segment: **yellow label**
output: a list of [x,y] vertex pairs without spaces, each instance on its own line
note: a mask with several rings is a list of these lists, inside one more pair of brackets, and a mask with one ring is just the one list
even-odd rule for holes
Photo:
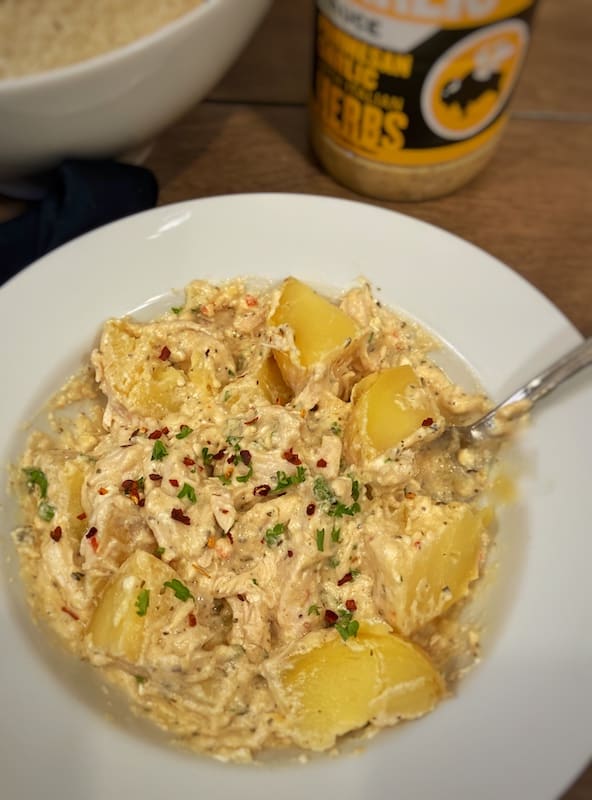
[[395,19],[410,22],[429,24],[441,28],[471,28],[488,24],[517,15],[532,6],[536,0],[351,0],[352,4],[363,10]]
[[[325,133],[338,145],[351,152],[377,162],[392,165],[431,165],[453,161],[479,149],[499,133],[507,119],[506,107],[521,70],[529,39],[528,14],[496,22],[499,16],[532,6],[533,2],[442,2],[382,2],[367,0],[345,0],[340,9],[347,8],[350,15],[354,5],[380,9],[383,14],[401,15],[437,7],[451,19],[455,17],[456,30],[420,27],[410,29],[414,42],[404,50],[375,45],[368,39],[358,38],[345,28],[357,18],[350,16],[339,24],[329,14],[319,11],[317,17],[313,109]],[[458,27],[468,13],[476,14],[479,6],[481,22],[486,11],[492,24],[476,26],[471,32]],[[324,0],[323,7],[332,5]]]

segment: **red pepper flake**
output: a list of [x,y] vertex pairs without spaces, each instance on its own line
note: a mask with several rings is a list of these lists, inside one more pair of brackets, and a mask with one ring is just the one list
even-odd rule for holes
[[82,521],[82,520],[86,519],[87,516],[85,512],[81,512],[78,516],[77,514],[77,519]]
[[350,599],[346,600],[345,605],[346,609],[351,612],[355,612],[357,609],[357,605],[354,599],[350,598]]
[[136,505],[140,504],[139,484],[137,480],[131,479],[127,479],[122,482],[121,487],[125,495],[129,497]]
[[145,505],[145,497],[144,499],[143,497],[139,499],[137,505],[140,507],[144,507]]
[[65,606],[61,606],[61,610],[67,614],[73,619],[77,622],[79,620],[79,616],[74,612],[69,609]]
[[99,545],[98,541],[95,535],[89,539],[90,544],[92,548],[95,553],[98,551]]
[[246,600],[246,596],[243,594],[238,592],[237,597],[241,602],[244,602]]
[[59,542],[62,536],[62,531],[61,526],[57,526],[55,529],[50,532],[50,536],[55,542]]
[[232,535],[230,531],[229,530],[226,534],[227,537],[231,544],[234,544],[234,540]]
[[248,466],[251,462],[252,458],[250,451],[246,450],[240,450],[240,456],[242,461],[244,465]]
[[315,512],[316,506],[314,503],[309,503],[311,504],[308,504],[306,509],[306,513],[308,516],[312,516]]
[[321,458],[317,461],[316,466],[319,468],[325,468],[327,465],[327,461],[323,458]]
[[165,426],[165,427],[162,428],[162,434],[164,435],[168,435],[169,433],[169,428]]
[[254,424],[258,421],[259,417],[257,416],[256,416],[250,420],[244,422],[244,425],[249,425],[249,426]]
[[337,583],[338,586],[341,586],[353,580],[353,576],[351,572],[347,572]]
[[156,429],[149,434],[148,438],[151,440],[155,440],[161,438],[162,434],[162,430]]
[[268,495],[271,490],[270,485],[262,484],[263,485],[256,486],[253,490],[253,494],[256,496],[261,496],[263,497]]
[[327,608],[324,613],[324,618],[326,623],[333,626],[337,622],[339,618],[337,613]]
[[292,558],[294,554],[292,550],[288,550],[287,552],[287,556],[290,558]]
[[432,425],[434,421],[431,417],[427,417],[421,423],[423,427],[428,427]]
[[186,525],[190,525],[191,521],[189,517],[185,514],[181,508],[174,508],[171,512],[171,516],[174,520]]
[[247,306],[250,307],[257,307],[258,305],[258,299],[255,297],[249,294],[248,293],[245,297],[245,301]]
[[188,615],[188,623],[189,627],[195,627],[197,624],[197,619],[194,613],[190,612]]
[[97,528],[93,526],[92,526],[85,535],[85,538],[90,539],[94,537],[97,533]]
[[179,482],[178,480],[173,478],[174,479],[169,479],[169,481],[170,485],[176,488],[179,487]]
[[298,454],[294,453],[292,448],[291,448],[283,453],[283,459],[294,465],[298,466],[302,463],[300,458]]
[[195,465],[195,461],[191,458],[189,456],[185,456],[183,459],[183,464],[188,467],[191,466]]
[[159,358],[160,360],[164,361],[168,360],[171,354],[171,352],[169,348],[165,345],[162,349],[160,353]]
[[155,473],[151,473],[150,475],[149,473],[149,479],[155,482],[162,481],[162,476],[159,474]]
[[421,541],[418,540],[414,542],[413,545],[415,549],[419,550],[422,548],[422,544]]
[[97,490],[99,494],[104,496],[105,495],[109,492],[108,491],[105,487],[101,487]]
[[211,457],[215,460],[221,460],[225,457],[226,453],[226,449],[221,449],[215,454]]

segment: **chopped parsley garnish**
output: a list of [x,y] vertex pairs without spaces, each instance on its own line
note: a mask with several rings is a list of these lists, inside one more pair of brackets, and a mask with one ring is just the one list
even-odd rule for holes
[[39,495],[41,500],[38,506],[38,516],[43,520],[47,522],[51,521],[55,515],[55,509],[47,500],[48,481],[46,475],[41,469],[34,467],[24,468],[23,471],[26,477],[26,483],[29,491],[33,491],[37,487],[39,491]]
[[313,614],[318,616],[320,615],[320,611],[318,605],[314,604],[312,604],[309,608],[307,613],[309,614],[307,615],[313,615]]
[[208,447],[202,447],[201,453],[202,459],[204,466],[210,466],[212,463],[214,455],[213,453],[210,453]]
[[155,551],[155,555],[156,557],[160,557],[164,554],[165,550],[165,548],[163,547],[157,547]]
[[341,426],[336,422],[334,422],[331,426],[330,430],[334,435],[339,436],[341,435],[342,431]]
[[264,535],[265,541],[268,547],[272,547],[275,545],[279,545],[279,540],[282,535],[286,532],[286,525],[283,523],[278,523],[271,528],[267,529]]
[[339,501],[333,490],[324,478],[318,476],[315,480],[313,486],[313,492],[316,498],[325,503],[325,512],[330,516],[339,518],[345,516],[352,516],[360,511],[360,506],[357,500],[359,496],[359,484],[357,480],[352,480],[352,498],[355,501],[349,506]]
[[176,315],[180,314],[183,309],[183,306],[179,307],[171,307],[171,312]]
[[323,552],[324,548],[325,530],[323,529],[317,529],[316,534],[316,545],[318,551]]
[[44,472],[38,468],[32,467],[30,468],[25,468],[23,471],[26,477],[27,486],[30,491],[32,491],[36,485],[39,489],[40,498],[45,498],[47,495],[48,481]]
[[147,681],[146,677],[138,674],[137,673],[134,677],[138,684],[143,684]]
[[177,495],[179,499],[187,498],[191,503],[196,503],[196,497],[195,490],[192,486],[185,482],[183,486]]
[[164,586],[171,589],[174,593],[176,598],[184,602],[190,598],[194,599],[194,597],[187,586],[186,586],[179,580],[175,578],[170,581],[164,582]]
[[187,425],[182,423],[179,433],[176,434],[175,438],[179,439],[183,439],[187,437],[189,434],[193,432],[193,429]]
[[40,502],[38,509],[38,514],[41,519],[48,522],[52,520],[55,514],[55,508],[51,505],[45,500]]
[[331,557],[328,562],[329,566],[333,568],[335,568],[340,564],[340,560],[336,557]]
[[335,543],[339,543],[341,539],[340,540],[341,533],[341,529],[334,526],[333,527],[331,531],[331,540]]
[[251,477],[253,473],[253,469],[252,464],[249,464],[248,471],[246,474],[238,476],[236,477],[237,482],[244,483],[248,481]]
[[305,468],[302,466],[298,466],[295,474],[289,475],[284,471],[278,470],[276,473],[276,477],[277,485],[271,489],[271,493],[276,493],[286,489],[292,485],[296,485],[304,482],[306,477]]
[[157,461],[161,460],[168,455],[168,451],[166,447],[159,438],[154,443],[151,456],[151,460]]
[[146,615],[149,606],[150,594],[150,590],[144,587],[139,593],[136,599],[135,605],[136,609],[136,614],[141,617]]
[[358,621],[354,620],[352,612],[342,609],[338,611],[339,615],[339,619],[335,624],[335,628],[345,642],[349,637],[356,637],[359,629],[359,625]]
[[313,486],[313,492],[318,501],[333,502],[335,499],[335,495],[325,479],[319,476],[315,480]]

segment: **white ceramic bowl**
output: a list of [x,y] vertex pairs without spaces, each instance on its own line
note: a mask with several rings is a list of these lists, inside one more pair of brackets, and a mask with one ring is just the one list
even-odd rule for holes
[[271,0],[207,0],[202,5],[150,35],[118,49],[71,66],[20,78],[0,80],[0,178],[20,177],[52,166],[65,157],[110,157],[140,150],[170,123],[203,97],[214,86],[238,55],[271,4]]
[[179,288],[195,278],[221,280],[242,275],[278,280],[289,274],[344,290],[365,273],[385,303],[404,311],[443,337],[458,369],[466,359],[496,401],[582,339],[568,321],[530,285],[487,254],[435,227],[376,207],[331,198],[266,194],[210,198],[157,208],[105,226],[52,252],[0,288],[0,363],[4,380],[0,394],[0,711],[0,797],[5,799],[161,800],[165,798],[220,800],[311,800],[326,796],[340,800],[555,800],[584,766],[592,751],[592,638],[591,634],[592,494],[590,487],[592,376],[584,370],[539,405],[521,436],[513,460],[519,490],[516,503],[498,510],[494,578],[485,584],[483,660],[459,685],[457,694],[424,718],[381,733],[357,754],[317,758],[305,765],[290,761],[255,766],[223,764],[164,746],[161,737],[132,721],[118,695],[102,691],[98,674],[49,643],[44,631],[30,624],[9,531],[15,522],[7,490],[7,464],[16,462],[24,443],[23,425],[88,355],[104,319],[133,311],[146,319],[180,302]]

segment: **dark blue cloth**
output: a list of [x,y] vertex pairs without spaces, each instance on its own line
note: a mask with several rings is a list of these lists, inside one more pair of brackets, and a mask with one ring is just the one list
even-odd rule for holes
[[43,255],[77,236],[117,219],[152,207],[157,203],[158,187],[155,177],[148,169],[108,160],[67,160],[47,176],[47,191],[40,200],[29,205],[23,214],[0,225],[0,284]]

